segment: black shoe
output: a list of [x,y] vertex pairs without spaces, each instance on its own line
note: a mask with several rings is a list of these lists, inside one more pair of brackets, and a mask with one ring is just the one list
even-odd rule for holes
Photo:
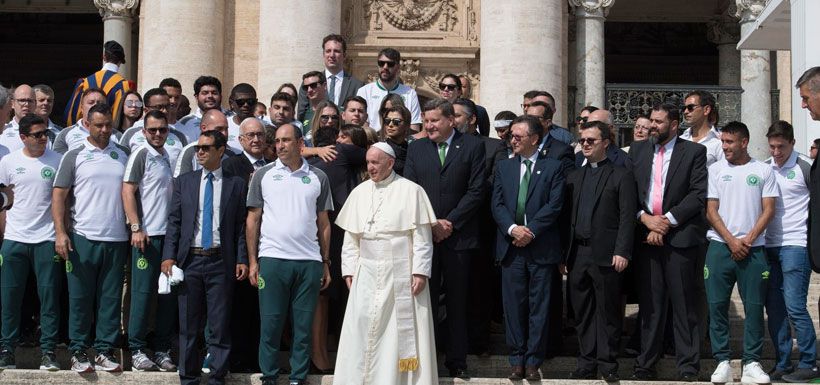
[[602,374],[602,379],[606,382],[619,382],[620,378],[617,372],[610,372],[606,374]]
[[635,381],[653,381],[657,379],[657,376],[653,373],[649,371],[645,370],[635,370],[630,377],[630,380]]
[[782,378],[783,381],[791,383],[815,383],[820,377],[820,372],[817,367],[812,368],[799,368],[795,370],[791,373],[783,375]]
[[524,377],[524,367],[519,365],[518,365],[511,367],[511,373],[508,377],[509,380],[514,381],[519,381],[523,379]]
[[785,370],[779,369],[776,367],[772,369],[767,373],[769,375],[770,379],[770,381],[775,382],[782,382],[783,380],[783,376],[789,373],[791,373],[791,370]]
[[569,375],[569,379],[575,379],[579,380],[588,379],[594,379],[596,378],[594,373],[593,372],[582,369],[576,369],[576,370],[570,373]]
[[14,354],[8,350],[2,350],[0,353],[0,370],[7,369],[16,369],[15,358]]
[[466,380],[470,379],[470,376],[467,371],[466,368],[461,368],[457,369],[449,369],[449,374],[451,378],[458,378]]
[[699,380],[698,375],[697,373],[682,373],[678,378],[679,381],[684,382],[696,382]]
[[537,366],[528,366],[526,369],[526,379],[531,382],[536,381],[540,382],[541,378],[541,376],[539,372],[539,367]]
[[275,385],[277,384],[277,380],[268,378],[270,379],[266,379],[262,380],[262,385]]

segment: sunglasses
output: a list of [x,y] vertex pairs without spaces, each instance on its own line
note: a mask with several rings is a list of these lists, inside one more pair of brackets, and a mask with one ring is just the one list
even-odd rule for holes
[[44,130],[44,131],[33,132],[25,135],[28,137],[35,138],[35,139],[39,139],[43,138],[47,136],[47,131]]
[[580,123],[586,123],[588,121],[588,117],[585,117],[577,116],[575,120]]
[[246,106],[255,106],[258,101],[258,99],[254,98],[248,98],[246,99],[235,99],[234,101],[239,107]]
[[684,105],[684,110],[689,111],[687,112],[692,112],[695,108],[700,107],[700,105],[694,104],[689,104],[685,106]]
[[163,134],[168,132],[170,128],[166,127],[155,127],[153,128],[144,128],[146,129],[144,130],[153,135],[156,135],[157,133],[161,133]]
[[385,125],[388,126],[392,125],[397,127],[402,125],[404,121],[403,119],[395,118],[393,119],[385,119],[384,122]]
[[320,118],[322,122],[326,122],[331,120],[338,121],[339,119],[339,115],[321,115]]
[[588,144],[589,145],[593,145],[597,142],[602,140],[604,139],[594,138],[582,138],[578,140],[578,143],[582,145]]
[[202,151],[207,152],[208,152],[212,149],[216,149],[220,148],[215,145],[195,145],[193,146],[196,152]]
[[131,108],[142,108],[143,106],[143,102],[136,100],[127,100],[129,101],[125,101],[125,106]]
[[438,86],[441,91],[447,90],[448,91],[453,91],[457,89],[459,87],[455,84],[448,84],[440,83]]
[[379,69],[380,68],[386,66],[389,68],[393,68],[396,64],[396,62],[392,61],[387,61],[379,60],[377,61]]
[[167,111],[169,109],[170,105],[168,104],[162,104],[158,105],[146,106],[146,108],[153,110],[158,110],[162,111],[163,110]]
[[317,82],[306,84],[302,85],[302,90],[306,91],[310,89],[318,88],[319,85],[322,85],[326,83],[322,82],[317,81]]

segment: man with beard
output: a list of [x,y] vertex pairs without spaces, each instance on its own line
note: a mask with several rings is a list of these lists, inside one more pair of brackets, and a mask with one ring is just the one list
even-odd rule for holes
[[180,131],[187,137],[188,143],[193,143],[198,141],[200,130],[200,123],[205,112],[212,109],[221,110],[221,97],[222,85],[218,78],[210,76],[200,76],[194,83],[194,93],[198,107],[194,113],[178,120],[176,127]]
[[311,144],[310,127],[316,113],[316,109],[318,105],[327,99],[326,86],[326,79],[324,73],[317,71],[311,71],[302,75],[302,84],[301,89],[305,94],[309,103],[308,107],[302,113],[298,115],[298,119],[302,126],[303,136],[307,144]]
[[[457,99],[471,100],[463,94],[463,85],[460,77],[454,74],[447,74],[439,81],[439,96],[447,100],[452,103]],[[485,108],[479,105],[475,105],[475,109],[476,123],[478,127],[478,132],[483,136],[489,136],[490,124],[489,117]]]
[[290,94],[282,92],[277,92],[272,95],[270,102],[270,106],[268,109],[268,115],[263,120],[277,128],[285,124],[292,124],[299,123],[294,120],[295,114],[295,107],[293,98]]
[[362,97],[367,102],[368,108],[369,123],[370,127],[377,131],[381,130],[381,124],[379,114],[379,108],[382,100],[390,93],[397,94],[401,96],[405,106],[411,111],[411,127],[415,132],[419,131],[421,127],[421,112],[418,97],[416,91],[409,86],[402,83],[399,78],[401,70],[400,65],[401,57],[399,51],[392,48],[385,48],[379,52],[377,61],[379,72],[379,77],[372,83],[367,84],[358,90],[357,95]]

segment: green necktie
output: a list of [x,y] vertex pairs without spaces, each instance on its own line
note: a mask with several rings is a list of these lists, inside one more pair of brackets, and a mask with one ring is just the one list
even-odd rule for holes
[[520,184],[517,202],[516,213],[516,224],[520,225],[524,225],[525,219],[525,207],[526,203],[529,184],[531,176],[531,168],[532,160],[526,159],[522,161],[526,165],[526,170]]
[[438,144],[438,152],[441,165],[443,166],[445,160],[447,144],[446,142],[443,142]]

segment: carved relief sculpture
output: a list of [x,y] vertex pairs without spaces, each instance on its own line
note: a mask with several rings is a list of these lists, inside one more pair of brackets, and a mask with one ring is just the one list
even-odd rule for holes
[[365,4],[365,17],[369,19],[371,30],[383,30],[383,19],[395,28],[405,31],[418,31],[427,30],[439,19],[438,27],[439,31],[452,31],[457,21],[457,9],[456,0],[368,0]]

